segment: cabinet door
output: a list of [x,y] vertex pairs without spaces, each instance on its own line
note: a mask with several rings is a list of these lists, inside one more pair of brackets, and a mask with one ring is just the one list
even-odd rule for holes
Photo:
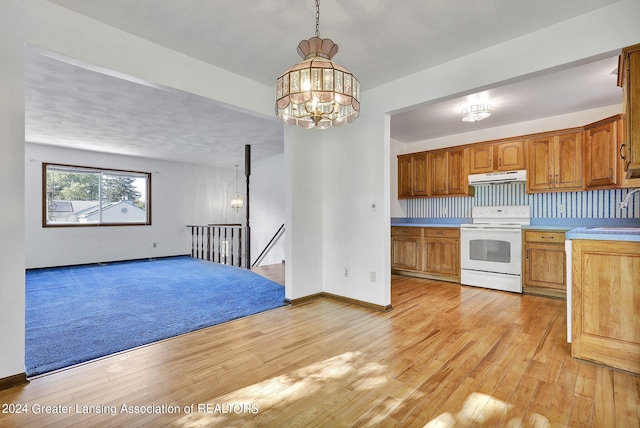
[[533,243],[525,243],[524,286],[530,286],[548,288],[558,290],[566,294],[566,259],[564,245]]
[[552,177],[554,173],[552,144],[553,146],[553,137],[544,137],[531,139],[527,141],[527,149],[528,153],[527,160],[528,164],[527,191],[550,190],[553,186]]
[[623,134],[621,152],[624,157],[624,161],[623,165],[626,179],[635,179],[640,178],[640,44],[624,48],[621,57],[621,66],[619,69],[618,84],[622,86],[623,92]]
[[587,141],[585,147],[585,166],[584,170],[585,178],[585,187],[589,188],[608,187],[617,184],[617,178],[618,152],[615,122],[610,122],[588,129],[586,132]]
[[392,268],[397,269],[420,270],[420,238],[395,236],[391,238],[392,248],[391,247],[392,258],[391,262]]
[[413,167],[413,196],[429,196],[429,155],[425,153],[425,154],[416,155],[412,157]]
[[525,143],[523,139],[519,141],[513,141],[496,144],[498,160],[498,170],[503,171],[518,170],[525,169]]
[[582,152],[581,148],[582,142],[582,133],[571,133],[557,136],[555,147],[555,170],[554,185],[557,189],[568,190],[578,190],[582,188]]
[[457,149],[448,151],[448,166],[447,164],[449,185],[448,192],[451,195],[462,195],[466,194],[468,185],[468,178],[465,172],[464,157],[465,149]]
[[427,273],[459,278],[460,274],[459,262],[460,258],[459,241],[443,238],[423,238],[423,248],[424,252],[423,259],[423,266],[422,270]]
[[471,147],[468,149],[470,166],[469,174],[475,174],[491,172],[493,171],[493,145],[484,145],[477,147]]
[[413,179],[412,168],[412,156],[406,155],[408,156],[398,156],[398,198],[408,198],[412,196],[412,183]]
[[432,153],[431,158],[431,195],[447,195],[449,187],[448,160],[448,152],[445,151]]
[[585,359],[640,374],[640,286],[638,286],[638,272],[640,272],[640,242],[581,240],[574,240],[572,244],[572,320],[572,342],[571,351],[573,357]]

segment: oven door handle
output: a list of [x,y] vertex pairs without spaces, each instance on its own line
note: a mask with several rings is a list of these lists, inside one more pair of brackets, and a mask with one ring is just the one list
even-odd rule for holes
[[498,228],[493,228],[489,227],[485,228],[469,228],[461,227],[461,231],[480,232],[491,231],[491,232],[495,231],[500,232],[514,233],[518,234],[521,233],[521,229]]

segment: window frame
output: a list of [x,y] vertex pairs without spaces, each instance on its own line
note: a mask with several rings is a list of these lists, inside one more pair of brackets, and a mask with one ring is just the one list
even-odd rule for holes
[[[70,227],[74,228],[81,227],[100,227],[123,226],[148,226],[152,225],[152,174],[147,172],[117,169],[92,167],[57,163],[43,162],[42,167],[42,228],[49,228]],[[100,221],[93,223],[49,223],[47,220],[48,215],[47,204],[47,172],[49,167],[59,167],[62,169],[68,169],[70,173],[75,171],[80,172],[95,173],[109,175],[120,175],[129,177],[133,175],[146,177],[147,187],[146,202],[146,217],[145,221],[135,222],[104,222]],[[101,199],[98,203],[100,212],[103,210]]]

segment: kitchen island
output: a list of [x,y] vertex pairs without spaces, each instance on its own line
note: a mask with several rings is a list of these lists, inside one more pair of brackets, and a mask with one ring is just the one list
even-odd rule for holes
[[571,230],[567,233],[568,273],[572,284],[568,293],[569,329],[572,357],[587,360],[635,373],[640,373],[640,228],[618,227],[584,227]]

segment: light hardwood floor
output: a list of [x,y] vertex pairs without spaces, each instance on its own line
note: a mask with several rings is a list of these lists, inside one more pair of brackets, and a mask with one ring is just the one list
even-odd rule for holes
[[[566,339],[565,301],[493,291],[422,279],[394,276],[392,282],[392,312],[382,313],[324,298],[296,307],[284,307],[178,337],[32,380],[28,385],[0,391],[0,403],[23,404],[28,413],[13,414],[0,413],[0,427],[29,426],[243,426],[332,426],[420,427],[427,426],[551,426],[637,427],[640,414],[640,377],[571,359]],[[45,405],[51,411],[70,407],[70,414],[42,414]],[[148,413],[125,413],[129,406],[160,406],[137,409]],[[116,415],[96,414],[97,409],[82,406],[97,406]],[[172,414],[168,406],[178,407]]]

